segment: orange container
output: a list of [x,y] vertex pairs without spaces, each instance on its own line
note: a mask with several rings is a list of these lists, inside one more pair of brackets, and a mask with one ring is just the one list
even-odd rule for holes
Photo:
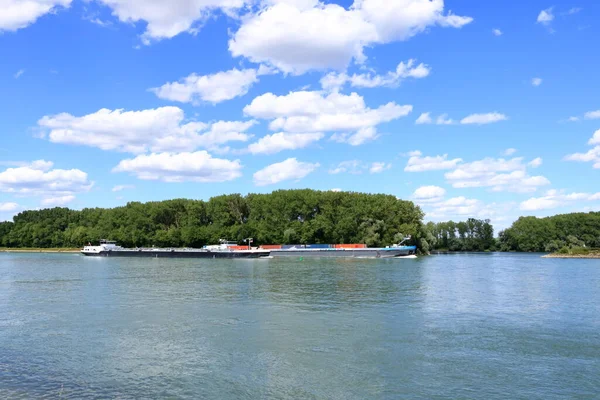
[[281,249],[282,247],[282,245],[261,245],[260,248],[267,250],[274,250]]
[[249,249],[248,246],[229,246],[228,248],[232,250],[247,250]]
[[364,244],[337,244],[336,243],[335,248],[344,249],[355,249],[366,248],[366,245]]

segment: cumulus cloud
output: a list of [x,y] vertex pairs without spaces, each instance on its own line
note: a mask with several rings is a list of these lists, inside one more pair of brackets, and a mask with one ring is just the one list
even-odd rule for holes
[[251,136],[245,132],[257,122],[253,121],[220,121],[210,124],[199,122],[185,122],[184,111],[177,107],[163,107],[154,109],[135,111],[101,109],[97,112],[79,117],[66,113],[44,117],[37,122],[51,142],[95,147],[105,150],[110,150],[137,154],[149,151],[157,152],[168,151],[188,151],[200,148],[213,149],[232,141],[247,141]]
[[229,49],[233,56],[243,56],[254,62],[262,62],[267,63],[287,73],[300,74],[312,69],[331,69],[343,70],[353,60],[359,63],[365,61],[364,48],[373,45],[405,40],[422,32],[434,25],[458,28],[472,22],[472,18],[459,16],[449,13],[445,14],[443,1],[417,0],[356,0],[351,8],[347,9],[337,4],[326,4],[317,0],[311,1],[269,1],[269,6],[254,15],[244,19],[240,28],[229,41]]
[[66,195],[64,196],[50,197],[44,198],[41,202],[42,206],[51,207],[55,207],[62,206],[66,205],[71,202],[75,199],[75,196],[71,195]]
[[[509,119],[506,115],[496,112],[480,114],[472,114],[464,118],[459,122],[462,124],[475,124],[480,125],[493,123]],[[448,114],[440,114],[437,118],[433,119],[430,112],[426,112],[421,114],[419,118],[414,122],[419,125],[422,124],[451,125],[457,123],[453,119],[449,118]]]
[[421,202],[434,201],[438,201],[442,199],[446,194],[446,190],[438,186],[434,186],[430,185],[431,186],[422,186],[415,190],[412,196],[412,198],[416,200]]
[[[524,163],[522,157],[508,159],[499,158],[501,159],[487,158],[472,162],[459,164],[456,169],[445,174],[446,179],[456,188],[490,187],[494,191],[529,192],[534,192],[538,187],[549,185],[550,181],[546,178],[542,176],[531,176],[527,174],[527,164]],[[542,161],[535,159],[534,164]]]
[[258,76],[271,72],[265,68],[258,69],[234,69],[209,75],[202,75],[192,74],[176,82],[167,83],[160,87],[151,89],[159,98],[174,101],[186,103],[194,103],[209,102],[215,104],[241,96],[245,95],[249,90],[252,85],[258,82]]
[[284,150],[292,150],[306,147],[315,142],[320,140],[324,137],[324,133],[289,133],[282,132],[271,135],[268,135],[249,145],[248,149],[251,154],[274,154]]
[[426,65],[422,63],[417,65],[415,60],[411,59],[405,63],[403,62],[399,63],[395,71],[391,71],[384,75],[380,75],[367,73],[349,75],[344,72],[340,73],[332,72],[323,77],[320,81],[322,87],[326,90],[338,90],[348,83],[353,87],[364,88],[387,87],[393,88],[399,86],[402,81],[409,78],[419,79],[427,77],[430,73],[431,69]]
[[497,112],[492,113],[480,114],[472,114],[464,118],[459,122],[462,124],[478,124],[480,125],[493,123],[509,119],[505,115]]
[[133,189],[136,187],[133,185],[117,185],[112,188],[112,192],[120,192],[120,191]]
[[365,103],[363,97],[355,93],[347,95],[336,92],[326,94],[318,91],[299,91],[280,96],[269,93],[256,97],[244,110],[244,114],[257,118],[270,120],[269,129],[294,133],[317,132],[337,132],[331,139],[340,142],[344,142],[354,145],[359,145],[378,137],[376,126],[408,115],[413,110],[411,105],[401,105],[391,102],[374,109],[368,108]]
[[536,77],[531,80],[531,84],[536,87],[541,85],[543,81],[542,78]]
[[368,166],[367,164],[359,160],[351,160],[340,162],[337,166],[330,169],[328,173],[333,174],[348,173],[353,174],[360,174],[364,172]]
[[12,202],[2,202],[4,203],[0,203],[0,212],[13,212],[19,209],[20,208],[19,204]]
[[584,116],[585,119],[600,119],[600,110],[595,110],[597,111],[590,111],[585,113]]
[[112,172],[126,172],[144,180],[160,180],[166,182],[221,182],[233,180],[241,176],[242,165],[240,161],[215,158],[205,151],[172,153],[166,152],[140,155],[132,159],[124,159],[114,168]]
[[232,15],[247,3],[243,0],[181,0],[159,1],[137,0],[98,0],[112,9],[113,13],[121,22],[128,23],[146,22],[146,29],[142,36],[143,42],[147,44],[153,41],[170,38],[184,32],[195,34],[203,22],[219,12]]
[[582,201],[595,201],[600,200],[600,193],[571,193],[567,194],[562,191],[551,190],[546,193],[545,196],[531,198],[524,201],[520,204],[520,209],[526,211],[533,211],[557,208],[573,202]]
[[443,199],[435,198],[429,201],[425,200],[416,200],[425,210],[427,218],[435,220],[464,219],[469,217],[490,219],[498,221],[503,220],[502,214],[509,212],[514,207],[514,203],[486,203],[478,199],[470,198],[460,196],[447,199]]
[[493,29],[492,32],[495,36],[499,36],[503,35],[503,32],[499,29]]
[[431,113],[429,112],[425,112],[420,115],[415,122],[415,124],[421,125],[419,124],[429,124],[433,123],[433,121],[431,117]]
[[372,163],[368,171],[372,174],[380,173],[385,171],[391,169],[392,165],[390,163],[380,162],[376,162]]
[[62,8],[68,8],[73,0],[2,0],[0,3],[0,33],[3,31],[15,31],[19,29],[24,28],[33,23],[40,17],[46,14],[52,13]]
[[317,169],[320,165],[316,163],[301,162],[294,158],[288,158],[287,160],[278,163],[272,164],[254,173],[253,178],[256,186],[264,186],[274,184],[288,180],[300,180]]
[[505,150],[504,149],[503,155],[506,156],[510,156],[516,153],[517,151],[517,149],[513,148],[509,148]]
[[537,168],[542,165],[543,161],[542,158],[538,157],[528,163],[528,167],[529,166],[533,168]]
[[549,8],[541,11],[538,16],[537,19],[537,23],[540,23],[544,25],[548,25],[554,20],[553,7]]
[[568,161],[585,162],[592,162],[595,169],[600,169],[600,129],[593,134],[592,138],[589,139],[588,144],[596,147],[594,147],[585,153],[576,153],[567,155],[564,159]]
[[409,153],[410,157],[404,170],[407,172],[417,172],[452,169],[456,168],[463,160],[459,158],[449,160],[447,154],[435,156],[423,156],[422,152],[418,151],[413,151]]
[[0,173],[0,191],[10,193],[21,195],[42,196],[51,196],[70,195],[76,193],[89,191],[94,184],[88,180],[88,175],[84,172],[78,169],[72,169],[68,170],[60,169],[53,169],[53,163],[45,160],[39,160],[25,165],[13,168],[8,168]]

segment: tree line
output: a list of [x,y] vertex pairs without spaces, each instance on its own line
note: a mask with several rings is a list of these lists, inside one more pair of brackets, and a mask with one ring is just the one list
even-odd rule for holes
[[417,242],[424,215],[420,208],[410,201],[402,201],[391,195],[307,190],[281,190],[266,194],[233,194],[214,197],[207,201],[182,199],[146,203],[130,202],[126,206],[109,209],[97,208],[88,208],[81,210],[58,208],[22,212],[14,217],[12,222],[0,222],[0,247],[33,247],[37,248],[80,247],[90,242],[95,244],[102,238],[115,240],[121,245],[128,247],[158,246],[165,247],[200,247],[207,244],[217,244],[220,238],[242,243],[244,238],[252,237],[255,244],[304,243],[364,243],[370,246],[382,246],[394,243],[409,235]]
[[499,249],[503,251],[542,252],[554,252],[562,250],[577,248],[600,248],[600,212],[591,212],[587,213],[574,213],[558,215],[544,218],[528,217],[522,217],[513,223],[511,227],[499,233],[498,241]]
[[600,212],[564,214],[545,218],[521,217],[496,237],[490,221],[472,218],[459,222],[423,222],[424,212],[411,201],[400,200],[391,195],[306,190],[280,190],[267,194],[235,194],[213,197],[207,201],[182,199],[143,203],[131,202],[124,206],[110,209],[88,208],[81,210],[58,208],[21,212],[10,222],[0,222],[0,247],[19,248],[41,248],[80,247],[88,243],[97,243],[100,238],[111,239],[126,247],[160,246],[165,247],[199,247],[226,239],[242,243],[245,238],[252,237],[255,244],[338,243],[364,243],[371,247],[388,245],[399,242],[407,236],[412,238],[405,243],[417,245],[422,253],[438,250],[451,251],[493,251],[550,252],[581,247],[600,248]]

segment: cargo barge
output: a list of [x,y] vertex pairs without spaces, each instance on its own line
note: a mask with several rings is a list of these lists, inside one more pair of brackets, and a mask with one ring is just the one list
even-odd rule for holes
[[198,249],[196,248],[124,248],[116,244],[116,242],[107,240],[101,240],[99,246],[86,246],[81,250],[81,254],[85,256],[108,257],[135,257],[158,258],[208,258],[212,259],[221,258],[231,259],[246,258],[263,258],[270,256],[270,250],[238,246],[231,242],[222,241],[221,245],[207,246]]
[[369,248],[362,244],[337,245],[317,244],[311,245],[281,245],[283,246],[273,245],[263,246],[262,248],[270,250],[273,257],[320,257],[337,258],[341,257],[348,258],[400,258],[404,257],[411,258],[416,258],[416,246],[404,246],[400,244],[381,248]]

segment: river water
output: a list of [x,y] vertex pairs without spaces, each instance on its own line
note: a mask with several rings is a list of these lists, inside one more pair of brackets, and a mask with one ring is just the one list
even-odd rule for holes
[[600,260],[541,259],[538,255],[500,254],[467,254],[424,257],[414,260],[281,260],[194,260],[87,258],[74,254],[0,254],[0,398],[20,399],[45,398],[332,399],[600,399]]

